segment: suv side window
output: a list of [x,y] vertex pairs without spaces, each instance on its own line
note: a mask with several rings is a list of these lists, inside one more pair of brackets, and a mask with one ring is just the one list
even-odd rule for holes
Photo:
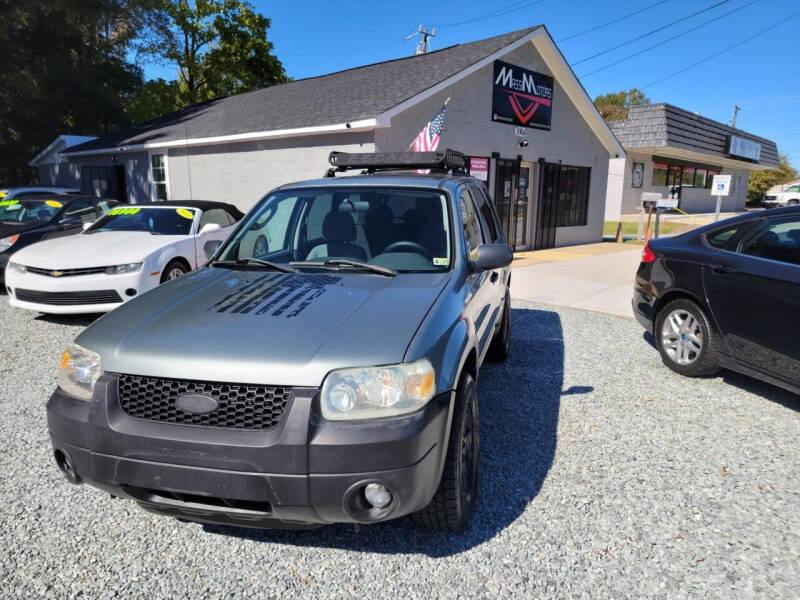
[[471,197],[467,189],[463,189],[460,194],[459,202],[463,231],[468,247],[468,251],[470,255],[484,242],[480,222]]
[[493,243],[497,241],[498,237],[497,229],[490,203],[483,189],[477,186],[470,187],[471,194],[483,219],[486,229],[487,241]]
[[748,255],[795,265],[800,265],[800,218],[794,218],[771,222],[749,239],[744,241],[740,249],[741,254]]

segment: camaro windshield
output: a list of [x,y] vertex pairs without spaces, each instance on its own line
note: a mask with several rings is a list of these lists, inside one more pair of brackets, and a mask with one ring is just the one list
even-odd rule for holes
[[[330,260],[329,267],[359,269],[353,261],[399,271],[446,271],[450,264],[450,223],[447,199],[444,192],[418,189],[378,187],[332,187],[286,190],[273,193],[250,212],[244,224],[226,244],[218,256],[219,261],[244,263],[253,258],[280,264],[292,263],[295,268],[319,266]],[[348,264],[334,262],[343,260]]]
[[0,200],[0,222],[9,223],[30,224],[45,223],[49,221],[56,215],[63,205],[60,201],[52,200]]
[[98,220],[86,233],[117,231],[142,231],[157,235],[189,235],[195,214],[194,210],[186,208],[161,207],[157,208],[139,207],[119,207],[111,210]]

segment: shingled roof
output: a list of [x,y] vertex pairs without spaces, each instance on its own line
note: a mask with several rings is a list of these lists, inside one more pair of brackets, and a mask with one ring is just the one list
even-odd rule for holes
[[182,140],[311,127],[354,122],[375,117],[428,89],[530,34],[543,26],[536,26],[479,41],[456,45],[424,54],[387,61],[256,90],[202,103],[125,130],[69,148],[68,153]]
[[758,165],[769,168],[779,167],[778,151],[775,142],[732,127],[666,103],[660,103],[632,107],[626,120],[610,122],[609,127],[626,150],[647,149],[672,147],[719,157],[726,157],[726,138],[730,135],[736,135],[761,144],[761,153]]

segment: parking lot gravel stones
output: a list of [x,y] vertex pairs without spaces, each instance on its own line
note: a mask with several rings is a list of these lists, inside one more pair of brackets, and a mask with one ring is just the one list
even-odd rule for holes
[[0,297],[0,504],[0,596],[4,598],[256,598],[299,597],[328,598],[535,597],[558,598],[791,598],[800,590],[800,397],[732,373],[699,380],[686,380],[664,368],[639,325],[630,319],[515,302],[512,319],[512,355],[506,364],[484,366],[478,381],[481,427],[480,500],[470,529],[460,536],[425,532],[405,519],[363,528],[336,525],[314,531],[276,532],[206,526],[158,517],[90,487],[69,485],[55,468],[48,439],[44,406],[55,383],[55,368],[62,348],[92,319],[47,317],[10,309]]

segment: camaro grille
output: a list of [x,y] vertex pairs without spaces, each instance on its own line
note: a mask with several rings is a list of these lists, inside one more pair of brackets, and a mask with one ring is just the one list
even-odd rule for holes
[[104,273],[106,267],[94,267],[70,269],[64,269],[60,270],[56,269],[49,269],[34,267],[27,267],[27,272],[54,277],[62,277],[82,275]]
[[19,288],[15,288],[14,293],[18,300],[28,302],[51,305],[87,305],[98,304],[121,303],[122,299],[118,293],[114,290],[101,290],[66,292],[49,292]]
[[[267,430],[278,424],[287,405],[293,396],[293,389],[289,387],[194,381],[184,381],[122,374],[119,378],[118,389],[119,400],[124,413],[135,418],[176,424],[246,430]],[[208,412],[191,412],[191,406],[183,406],[178,399],[192,396],[202,396],[212,399],[207,401]]]

